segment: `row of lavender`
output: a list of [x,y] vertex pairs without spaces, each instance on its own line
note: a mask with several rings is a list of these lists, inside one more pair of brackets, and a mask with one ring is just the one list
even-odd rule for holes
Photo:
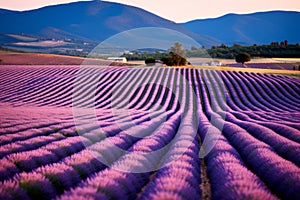
[[230,63],[232,64],[228,64],[228,66],[233,67],[240,67],[244,68],[245,67],[261,69],[269,69],[286,70],[299,70],[299,64],[289,63],[248,63],[245,65],[234,63]]
[[[19,130],[10,130],[12,126],[3,126],[1,134],[0,168],[1,174],[0,197],[7,199],[23,198],[28,199],[52,198],[67,199],[132,199],[136,198],[145,199],[189,199],[201,198],[200,160],[199,155],[201,142],[206,161],[208,177],[211,181],[212,197],[218,199],[266,198],[270,199],[283,198],[299,198],[297,191],[300,183],[299,170],[299,147],[300,141],[299,126],[300,84],[299,80],[286,77],[245,73],[208,71],[192,69],[151,68],[145,69],[131,69],[117,68],[103,70],[96,68],[88,68],[78,73],[78,68],[67,67],[59,69],[49,67],[45,71],[38,68],[30,68],[30,73],[25,67],[18,70],[7,70],[5,76],[12,78],[18,74],[19,78],[10,85],[9,78],[5,78],[3,90],[1,97],[2,102],[17,102],[22,105],[29,103],[39,106],[46,106],[50,105],[88,107],[93,103],[101,112],[97,119],[101,125],[101,132],[97,126],[89,124],[93,116],[83,115],[76,127],[67,120],[64,124],[45,124],[51,127],[57,126],[53,132],[36,131],[23,124]],[[80,86],[74,99],[69,89],[76,84]],[[117,113],[123,109],[131,114]],[[76,74],[84,77],[76,80]],[[76,136],[74,128],[78,132],[81,136]],[[29,74],[34,74],[34,81]],[[14,97],[17,92],[18,98]]]

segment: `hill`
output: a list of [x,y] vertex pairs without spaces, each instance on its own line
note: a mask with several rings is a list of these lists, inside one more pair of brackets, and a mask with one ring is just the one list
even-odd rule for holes
[[185,34],[193,38],[202,44],[210,46],[219,42],[212,38],[191,32],[180,25],[139,8],[115,3],[100,1],[90,1],[88,2],[80,2],[51,6],[24,12],[1,10],[0,17],[2,24],[0,28],[0,33],[4,33],[0,37],[1,43],[0,45],[9,47],[13,46],[23,50],[24,46],[28,49],[36,50],[40,52],[44,50],[42,44],[35,43],[28,46],[24,45],[21,36],[25,36],[33,41],[48,40],[53,40],[57,41],[62,40],[66,43],[52,44],[51,49],[59,48],[80,49],[84,48],[91,49],[100,42],[118,33],[131,29],[145,27],[162,27],[175,30]]
[[235,43],[244,45],[261,44],[269,44],[272,42],[276,42],[280,41],[287,40],[291,43],[300,43],[300,27],[296,25],[300,20],[300,12],[286,11],[272,11],[268,12],[263,12],[248,14],[229,14],[218,18],[210,19],[194,20],[186,23],[180,24],[194,33],[201,34],[205,34],[215,38],[219,40],[223,43],[229,45],[235,44]]

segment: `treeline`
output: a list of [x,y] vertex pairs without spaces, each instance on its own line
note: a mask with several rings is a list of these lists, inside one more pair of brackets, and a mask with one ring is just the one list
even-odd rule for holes
[[[209,50],[203,46],[199,48],[193,46],[190,50],[185,50],[186,57],[208,57],[217,58],[234,59],[240,52],[244,52],[249,54],[253,57],[278,58],[300,58],[300,44],[288,44],[287,40],[280,42],[273,42],[268,45],[257,45],[255,44],[251,46],[244,46],[237,44],[230,46],[223,44],[219,46],[212,46]],[[160,60],[168,56],[169,52],[158,52],[160,51],[152,52],[145,52],[141,53],[137,51],[133,53],[128,53],[123,55],[129,60],[145,60],[150,57],[155,59]]]
[[[288,44],[288,40],[286,40],[279,43],[280,42],[272,42],[271,44],[267,45],[260,45],[244,46],[236,44],[230,47],[224,44],[223,44],[219,46],[213,46],[209,49],[207,49],[207,54],[208,54],[213,58],[224,58],[231,59],[235,58],[236,55],[241,52],[245,52],[249,54],[253,57],[257,57],[274,58],[274,57],[281,58],[299,58],[300,56],[300,44]],[[187,56],[190,57],[198,57],[203,55],[203,47],[199,49],[195,49],[187,50]]]
[[166,52],[158,52],[160,51],[152,52],[146,52],[140,53],[137,51],[133,53],[126,53],[121,56],[123,56],[127,58],[127,60],[132,60],[130,61],[139,60],[146,60],[148,58],[152,58],[156,60],[160,60],[168,56],[170,54]]
[[15,50],[7,48],[0,46],[0,51],[5,52],[10,52],[23,53],[27,53],[25,51],[17,50]]

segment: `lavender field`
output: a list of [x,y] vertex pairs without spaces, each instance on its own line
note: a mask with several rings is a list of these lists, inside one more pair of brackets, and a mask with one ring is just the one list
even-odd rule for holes
[[87,199],[267,199],[300,199],[300,79],[283,76],[253,73],[197,69],[193,68],[141,68],[85,66],[13,66],[0,66],[0,199],[56,199],[60,200]]

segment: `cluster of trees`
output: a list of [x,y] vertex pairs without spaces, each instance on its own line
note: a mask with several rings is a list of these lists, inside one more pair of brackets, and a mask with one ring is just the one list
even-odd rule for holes
[[135,51],[134,53],[124,53],[122,56],[126,57],[128,61],[129,60],[133,61],[136,60],[146,60],[148,58],[154,58],[156,60],[161,60],[163,58],[168,56],[168,52],[154,51],[156,52],[144,52],[140,53],[139,51]]
[[[207,52],[211,57],[216,58],[222,58],[233,59],[240,52],[245,52],[249,54],[253,57],[259,57],[272,58],[276,57],[281,58],[299,58],[300,56],[300,44],[288,44],[287,40],[280,42],[272,42],[271,44],[267,45],[257,45],[255,44],[251,46],[244,46],[236,44],[230,47],[224,44],[223,44],[219,46],[213,46],[209,49],[207,49]],[[203,54],[203,50],[201,48],[196,50],[190,50],[186,52],[188,56],[197,54],[199,55]]]
[[182,44],[178,42],[176,42],[170,49],[170,51],[167,57],[163,57],[161,60],[163,63],[169,66],[181,66],[186,65],[187,61],[186,57],[186,53],[184,49],[183,48]]
[[155,64],[156,61],[159,60],[164,64],[168,66],[182,66],[187,64],[186,53],[184,49],[182,44],[178,42],[176,42],[169,50],[168,52],[161,52],[157,51],[153,53],[149,53],[143,52],[145,53],[140,54],[136,52],[132,54],[123,54],[127,59],[128,60],[145,60],[146,65],[150,65]]
[[[178,42],[176,42],[170,49],[169,54],[168,52],[167,56],[161,58],[160,60],[165,64],[168,66],[183,66],[187,64],[186,53],[186,52],[183,48],[182,44]],[[244,65],[244,63],[249,61],[251,60],[251,56],[247,53],[245,52],[244,52],[237,54],[236,57],[235,56],[236,62],[241,63]],[[156,61],[156,59],[152,57],[149,57],[145,59],[145,62],[147,65],[151,65],[155,63]]]

